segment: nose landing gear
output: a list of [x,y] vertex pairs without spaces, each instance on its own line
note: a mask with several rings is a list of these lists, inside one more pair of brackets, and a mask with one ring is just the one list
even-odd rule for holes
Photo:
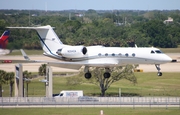
[[160,72],[161,68],[160,70],[160,64],[155,64],[155,66],[158,71],[157,75],[160,76],[162,76],[162,72]]
[[158,72],[157,74],[158,76],[162,76],[162,72]]

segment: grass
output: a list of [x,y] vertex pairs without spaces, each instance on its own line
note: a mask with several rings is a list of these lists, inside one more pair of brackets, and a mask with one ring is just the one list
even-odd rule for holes
[[[167,108],[166,110],[166,107],[162,108],[161,107],[157,108],[151,108],[149,107],[145,108],[141,108],[137,107],[133,108],[133,106],[128,108],[124,107],[117,107],[113,108],[109,107],[108,106],[103,108],[101,107],[94,107],[88,108],[90,107],[80,108],[73,107],[63,108],[59,108],[55,106],[51,108],[43,108],[43,106],[40,108],[0,108],[0,115],[37,115],[41,114],[46,115],[100,115],[100,110],[104,110],[104,115],[160,115],[158,114],[167,115],[171,114],[174,115],[179,115],[180,108]],[[180,81],[179,77],[180,73],[163,73],[163,77],[157,77],[156,73],[135,73],[136,76],[138,80],[138,84],[134,85],[130,83],[130,82],[126,80],[122,80],[115,83],[111,85],[111,87],[107,90],[106,94],[118,94],[119,88],[121,88],[122,93],[128,93],[130,94],[135,93],[142,96],[176,96],[180,97]],[[100,91],[98,87],[92,84],[88,84],[84,78],[83,79],[84,83],[76,86],[66,85],[66,77],[60,77],[57,76],[53,78],[53,91],[54,93],[58,93],[62,90],[74,90],[78,89],[83,90],[85,95],[90,95],[93,93],[98,95]],[[34,79],[29,85],[29,96],[44,96],[45,94],[45,88],[44,84],[39,82],[40,79],[43,79],[43,77],[41,77]],[[4,95],[8,96],[9,92],[8,89],[9,89],[8,85],[3,85],[3,89],[4,89],[3,95]]]
[[[112,84],[110,88],[106,91],[106,96],[118,96],[119,90],[120,89],[121,89],[122,95],[131,96],[133,95],[138,96],[174,96],[179,97],[180,95],[180,81],[179,77],[180,73],[166,73],[164,72],[162,77],[158,77],[155,73],[135,73],[136,77],[137,77],[138,83],[135,85],[126,80],[121,80]],[[99,87],[93,84],[89,84],[86,79],[82,76],[83,83],[80,85],[66,85],[67,77],[64,77],[56,76],[54,77],[53,78],[53,93],[58,93],[62,90],[82,90],[84,91],[84,95],[94,95],[98,96],[100,95],[100,91]],[[39,81],[39,80],[43,79],[43,77],[39,77],[32,80],[32,81],[29,85],[29,96],[37,96],[35,97],[44,96],[45,94],[45,84]],[[3,96],[5,97],[9,96],[9,85],[5,84],[3,86],[4,93],[3,91]]]
[[176,48],[159,48],[165,53],[180,53],[180,47]]
[[155,74],[157,73],[135,73],[135,74],[137,78],[138,83],[135,85],[131,84],[130,82],[126,80],[122,80],[118,82],[113,84],[111,88],[106,92],[117,92],[119,87],[120,88],[121,88],[122,93],[127,94],[135,94],[138,96],[180,96],[180,89],[179,91],[180,86],[179,73],[166,73],[164,72],[162,77],[159,77]]
[[179,115],[179,111],[180,111],[178,108],[167,108],[169,109],[161,108],[134,108],[136,109],[130,108],[113,108],[107,107],[105,108],[6,108],[2,108],[1,107],[0,112],[1,110],[0,115],[41,115],[39,114],[48,115],[100,115],[100,111],[103,110],[104,115],[160,115],[158,114],[165,115]]
[[[42,55],[43,54],[43,50],[23,50],[29,55]],[[7,55],[22,55],[20,50],[14,50],[9,54]]]

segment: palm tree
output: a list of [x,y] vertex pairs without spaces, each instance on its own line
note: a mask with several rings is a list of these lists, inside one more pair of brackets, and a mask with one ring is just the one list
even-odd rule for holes
[[14,74],[15,76],[14,72],[8,72],[6,75],[7,79],[5,79],[9,81],[10,89],[10,97],[12,97],[13,88],[14,80]]
[[7,82],[5,80],[6,74],[7,73],[3,70],[0,70],[0,97],[2,97],[2,85]]
[[44,76],[42,75],[46,75],[46,68],[47,64],[42,64],[39,68],[39,75]]
[[[32,77],[31,72],[28,72],[27,70],[23,72],[23,81],[26,82],[26,92],[28,98],[28,84],[30,83],[30,79],[32,79]],[[23,87],[24,87],[24,86],[23,85]]]
[[[47,64],[41,64],[41,66],[39,68],[39,72],[38,72],[40,76],[45,76],[44,78],[46,79],[46,78],[45,74],[46,76],[46,68]],[[46,88],[46,81],[44,84]]]

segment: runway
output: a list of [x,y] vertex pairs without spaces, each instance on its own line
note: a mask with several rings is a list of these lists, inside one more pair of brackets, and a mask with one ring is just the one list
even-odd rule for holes
[[[30,72],[38,72],[38,70],[42,63],[25,63],[21,64],[23,65],[23,71],[28,70]],[[14,72],[15,70],[15,65],[17,64],[0,64],[0,70],[4,70],[8,72]],[[56,61],[58,60],[47,57],[43,55],[31,55],[28,57],[32,60],[44,60],[49,61],[47,60],[52,61]],[[19,56],[20,55],[16,56],[0,56],[1,61],[2,59],[9,60],[24,60],[23,56]],[[78,72],[78,70],[68,69],[56,67],[52,67],[53,72]]]
[[[168,63],[166,64],[161,64],[161,72],[180,72],[180,63]],[[38,70],[40,66],[43,63],[26,63],[22,64],[23,66],[23,71],[28,70],[30,72],[38,72]],[[154,65],[140,64],[138,68],[138,69],[142,69],[144,73],[145,72],[157,72],[156,67]],[[0,64],[0,69],[3,70],[4,70],[8,72],[14,72],[15,70],[15,64]],[[31,55],[29,56],[31,60],[42,60],[57,61],[57,60],[47,57],[43,55]],[[10,56],[4,55],[6,56],[0,56],[0,59],[13,60],[13,59],[16,60],[24,60],[23,56]],[[55,67],[52,67],[53,72],[78,72],[78,70],[67,69]],[[180,62],[180,53],[167,53],[167,55],[168,55],[173,59],[175,59]]]

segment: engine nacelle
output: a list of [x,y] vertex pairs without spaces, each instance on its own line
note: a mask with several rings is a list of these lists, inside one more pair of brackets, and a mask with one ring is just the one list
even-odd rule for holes
[[61,57],[70,58],[79,58],[84,57],[84,54],[85,56],[87,52],[87,48],[83,46],[68,46],[61,49],[57,49],[59,50],[56,52],[57,54],[63,56]]

